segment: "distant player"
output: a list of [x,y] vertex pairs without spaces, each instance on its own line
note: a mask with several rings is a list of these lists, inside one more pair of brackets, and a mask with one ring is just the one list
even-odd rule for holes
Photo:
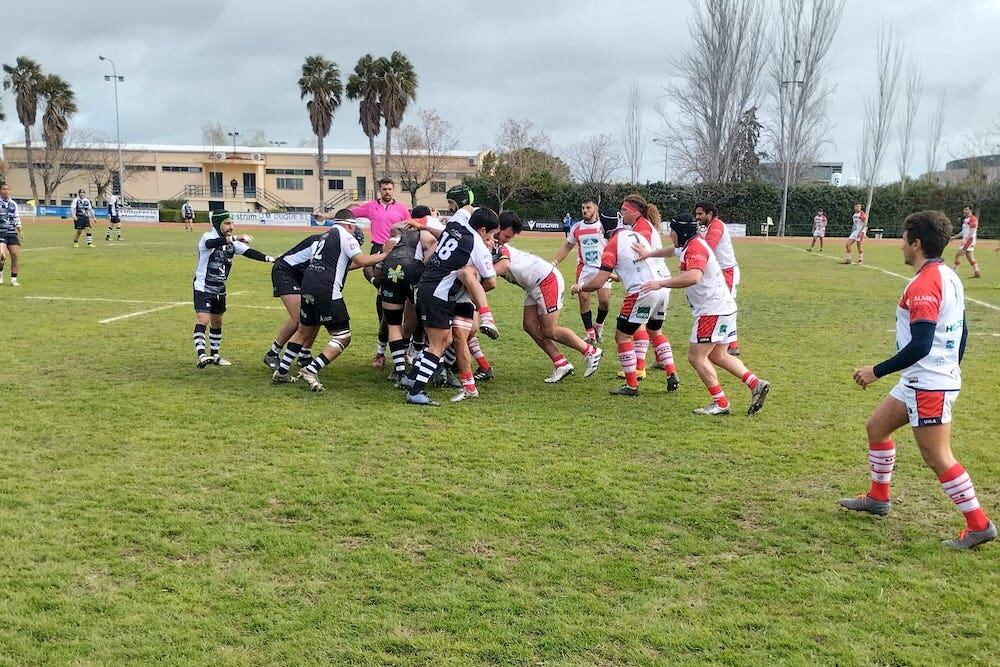
[[825,237],[828,221],[827,217],[823,210],[819,210],[813,219],[812,242],[808,249],[811,253],[818,239],[819,243],[819,252],[823,252],[823,240]]
[[700,236],[697,223],[676,219],[671,222],[671,238],[675,248],[680,248],[680,274],[672,278],[651,280],[642,285],[642,294],[655,293],[664,288],[683,288],[695,316],[691,335],[688,359],[708,390],[713,400],[708,406],[694,410],[695,414],[712,415],[730,414],[730,404],[720,384],[715,368],[719,367],[740,379],[751,390],[751,401],[747,414],[752,415],[761,410],[769,390],[769,383],[749,371],[740,359],[730,354],[727,349],[730,342],[737,339],[737,309],[735,300],[726,282],[719,262],[705,239]]
[[21,241],[23,236],[17,203],[11,199],[10,186],[6,183],[0,181],[0,285],[3,281],[3,268],[7,255],[10,255],[11,261],[10,275],[12,287],[18,287],[19,264]]
[[868,217],[862,204],[855,202],[852,220],[852,230],[846,243],[845,258],[841,263],[847,265],[851,264],[852,258],[852,245],[856,243],[858,250],[858,255],[857,264],[863,264],[863,243],[866,237],[868,225]]
[[896,311],[896,341],[898,353],[877,365],[854,369],[854,381],[863,388],[892,373],[901,372],[901,380],[881,402],[867,422],[868,450],[871,484],[868,493],[854,498],[843,498],[838,503],[847,509],[885,516],[891,512],[890,483],[895,461],[895,445],[890,435],[909,422],[924,462],[934,471],[944,490],[965,518],[967,527],[954,539],[943,541],[944,546],[956,549],[970,549],[995,539],[998,530],[981,508],[970,476],[953,455],[950,444],[952,409],[961,388],[960,362],[963,358],[968,335],[962,282],[954,272],[946,267],[941,256],[951,238],[952,224],[941,211],[922,211],[908,216],[903,223],[902,248],[903,260],[917,272],[905,288]]
[[956,272],[960,265],[962,256],[964,255],[973,269],[973,278],[980,278],[981,276],[978,264],[974,257],[974,251],[977,239],[978,223],[978,218],[974,215],[973,210],[971,205],[966,205],[963,210],[963,222],[961,232],[951,238],[956,239],[961,238],[962,242],[954,257],[953,268]]
[[[199,256],[193,283],[196,323],[194,328],[193,339],[199,370],[211,364],[231,367],[232,363],[220,356],[223,315],[226,311],[226,284],[235,254],[257,261],[272,263],[273,258],[251,248],[252,237],[245,235],[233,235],[234,227],[231,215],[228,211],[212,211],[211,216],[212,229],[204,234],[199,241],[198,248]],[[206,329],[208,333],[210,354],[206,353]]]
[[96,223],[96,219],[93,207],[90,201],[85,195],[85,191],[80,189],[71,204],[71,216],[73,217],[75,233],[73,244],[74,249],[79,247],[79,239],[82,233],[85,233],[86,243],[88,247],[93,248],[93,244],[92,223]]
[[[565,243],[558,249],[551,263],[557,267],[575,247],[577,251],[576,283],[584,283],[600,269],[601,258],[606,243],[605,230],[600,218],[597,201],[589,197],[581,203],[581,220],[572,225],[567,235]],[[597,290],[598,302],[597,318],[595,324],[591,310],[590,293],[584,292],[579,293],[580,315],[588,342],[593,343],[603,341],[604,323],[610,310],[611,280]]]
[[122,237],[120,209],[120,204],[121,200],[117,193],[113,192],[108,196],[107,204],[109,219],[106,241],[111,241],[112,230],[116,231],[116,240],[121,241]]
[[[289,317],[279,330],[271,347],[263,358],[263,363],[274,371],[278,368],[283,347],[298,329],[301,303],[301,286],[305,271],[312,257],[314,244],[324,235],[315,234],[305,238],[292,248],[276,258],[271,273],[273,296],[281,299]],[[310,345],[312,341],[305,341],[299,353],[299,364],[303,366],[311,359]]]
[[181,208],[181,213],[185,226],[185,231],[193,231],[193,224],[195,216],[193,207],[189,201],[185,201]]
[[301,285],[302,290],[299,326],[288,342],[278,367],[271,378],[275,384],[293,382],[288,370],[300,353],[302,345],[314,339],[320,327],[325,327],[331,338],[322,353],[316,356],[299,374],[313,392],[320,392],[325,389],[318,377],[320,371],[339,356],[351,342],[350,317],[343,295],[343,289],[350,267],[372,267],[385,258],[384,253],[363,254],[360,246],[364,239],[351,210],[344,208],[334,215],[334,226],[311,245],[312,254]]

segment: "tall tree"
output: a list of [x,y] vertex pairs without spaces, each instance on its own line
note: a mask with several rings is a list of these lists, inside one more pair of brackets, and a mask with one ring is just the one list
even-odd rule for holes
[[[381,98],[384,81],[384,71],[387,61],[383,58],[376,59],[369,53],[359,59],[347,81],[346,92],[348,99],[359,101],[359,121],[363,131],[369,141],[371,176],[371,187],[374,187],[377,179],[375,149],[375,138],[380,134],[382,117]],[[365,194],[359,193],[359,198],[364,198]]]
[[[44,76],[40,89],[40,98],[46,103],[42,119],[42,134],[45,144],[45,165],[58,171],[59,164],[66,135],[69,128],[69,118],[78,111],[75,99],[75,94],[69,84],[57,75]],[[52,183],[49,178],[43,178],[44,198],[47,202],[58,184]]]
[[862,144],[860,151],[860,172],[862,184],[868,189],[866,209],[870,217],[874,190],[887,150],[897,103],[896,92],[902,61],[902,47],[894,30],[888,27],[880,27],[876,39],[876,90],[874,96],[868,98],[865,105]]
[[643,118],[644,112],[642,99],[638,83],[634,83],[630,86],[627,98],[625,119],[622,137],[625,161],[629,169],[629,182],[634,184],[638,182],[639,174],[641,168],[645,143],[643,136]]
[[312,55],[305,59],[298,84],[300,91],[300,99],[308,99],[307,108],[312,130],[317,139],[318,210],[323,208],[324,158],[324,140],[331,130],[333,115],[342,102],[343,87],[339,67],[321,55]]
[[928,140],[926,148],[926,168],[927,178],[931,178],[931,174],[937,170],[938,162],[938,153],[940,146],[944,122],[946,97],[945,93],[942,91],[939,97],[938,102],[932,115],[929,120],[928,135]]
[[39,65],[34,61],[24,56],[19,56],[13,66],[4,64],[3,69],[5,73],[3,84],[4,89],[13,91],[19,121],[22,125],[24,130],[29,179],[33,198],[38,202],[38,195],[35,174],[35,161],[33,155],[31,129],[36,123],[40,92],[41,87],[45,77]]
[[382,59],[382,87],[380,99],[381,112],[385,123],[386,131],[384,170],[388,173],[390,162],[390,152],[392,144],[392,131],[401,125],[406,109],[411,101],[415,101],[418,84],[418,77],[412,64],[406,56],[400,51],[394,51],[388,59]]
[[733,145],[733,156],[729,163],[728,171],[724,176],[724,181],[736,183],[750,180],[754,180],[758,177],[759,157],[757,146],[763,126],[757,118],[757,107],[753,107],[742,114],[734,134]]
[[589,136],[569,146],[564,155],[566,161],[570,168],[572,178],[581,184],[590,184],[603,185],[609,184],[615,174],[623,165],[623,159],[618,147],[610,134],[598,134]]
[[775,38],[767,66],[766,85],[770,99],[769,108],[776,120],[768,134],[768,153],[772,155],[783,177],[787,168],[790,184],[799,182],[819,156],[823,146],[828,140],[828,104],[834,88],[827,81],[830,50],[841,21],[844,4],[843,0],[779,0],[773,26]]
[[525,118],[520,120],[508,119],[502,124],[495,141],[495,149],[484,158],[481,173],[484,184],[498,201],[499,212],[503,212],[506,202],[526,188],[529,178],[534,172],[543,167],[540,157],[544,155],[549,143],[548,136],[531,121]]
[[216,121],[209,121],[202,124],[202,137],[203,145],[209,146],[214,149],[219,146],[225,146],[227,142],[227,136],[226,131],[220,123]]
[[909,167],[913,152],[912,134],[922,92],[922,80],[920,71],[912,60],[908,66],[906,76],[903,115],[899,127],[899,141],[900,149],[898,163],[901,190],[905,190]]
[[440,176],[448,160],[448,153],[456,148],[458,140],[450,124],[431,109],[418,110],[418,124],[403,125],[395,136],[396,145],[393,166],[395,172],[399,174],[402,189],[410,193],[412,206],[417,206],[417,194],[420,188]]
[[720,182],[729,169],[733,154],[735,133],[741,116],[746,110],[758,104],[761,75],[766,59],[765,47],[767,43],[764,4],[756,0],[692,0],[694,15],[690,25],[691,47],[683,49],[678,59],[674,61],[676,83],[667,88],[672,97],[684,102],[661,114],[665,136],[679,170],[706,182]]

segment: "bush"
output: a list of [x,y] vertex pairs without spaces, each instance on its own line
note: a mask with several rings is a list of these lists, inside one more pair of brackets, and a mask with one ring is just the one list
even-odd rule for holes
[[[181,211],[178,209],[161,209],[159,211],[159,218],[161,222],[178,223],[183,222]],[[209,211],[199,211],[195,210],[195,222],[200,223],[209,223]]]

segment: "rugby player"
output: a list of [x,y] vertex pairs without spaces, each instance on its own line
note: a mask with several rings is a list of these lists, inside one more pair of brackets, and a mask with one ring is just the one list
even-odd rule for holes
[[181,208],[181,212],[185,227],[185,231],[193,231],[193,224],[195,216],[193,207],[189,201],[185,201]]
[[[592,198],[585,198],[581,204],[581,220],[575,223],[570,229],[565,242],[557,251],[552,261],[553,266],[557,267],[574,248],[577,252],[576,283],[586,283],[600,268],[601,257],[606,244],[605,229],[601,221],[598,210],[598,203]],[[598,304],[596,324],[593,319],[589,293],[582,291],[579,295],[580,314],[588,343],[602,342],[604,324],[610,309],[611,280],[597,290]]]
[[[733,243],[727,227],[719,217],[713,204],[706,202],[700,202],[695,205],[694,214],[695,219],[703,229],[703,237],[709,247],[713,252],[721,268],[726,285],[735,300],[738,286],[740,282],[740,271],[737,262]],[[728,348],[729,353],[738,357],[740,352],[738,339],[732,338]]]
[[974,251],[977,239],[978,219],[974,214],[971,205],[966,205],[963,210],[963,224],[960,232],[951,238],[956,239],[961,238],[962,242],[960,248],[956,251],[953,264],[953,270],[957,271],[960,265],[963,254],[967,259],[973,270],[973,278],[980,278],[981,276],[978,264],[974,257]]
[[85,237],[87,246],[93,248],[92,222],[96,223],[96,219],[93,207],[90,201],[85,195],[85,191],[80,189],[71,204],[71,215],[74,220],[74,224],[75,234],[73,243],[73,247],[78,249],[80,234],[85,232]]
[[[275,259],[271,274],[273,296],[281,299],[289,317],[279,330],[271,347],[264,356],[263,363],[274,371],[278,368],[283,347],[298,328],[301,302],[301,286],[307,266],[312,257],[314,244],[321,238],[323,234],[315,234],[305,238],[293,247]],[[305,342],[299,353],[299,364],[304,367],[312,357],[309,347],[313,341],[309,340]]]
[[107,204],[109,219],[106,241],[111,241],[112,230],[116,231],[116,240],[121,242],[122,238],[120,208],[120,204],[121,200],[119,196],[116,192],[112,192],[107,200]]
[[823,252],[823,246],[828,220],[823,210],[819,210],[815,216],[813,221],[812,240],[811,244],[807,250],[811,253],[818,239],[819,242],[819,252]]
[[20,258],[20,246],[23,236],[17,203],[11,199],[9,184],[0,181],[0,285],[3,281],[3,269],[6,257],[9,253],[11,260],[10,275],[11,279],[10,286],[18,287],[19,266]]
[[852,256],[852,245],[856,243],[858,250],[858,255],[857,264],[863,264],[863,243],[866,237],[868,222],[868,217],[861,202],[853,205],[854,211],[852,218],[852,230],[845,245],[845,258],[841,263],[847,265],[851,264]]

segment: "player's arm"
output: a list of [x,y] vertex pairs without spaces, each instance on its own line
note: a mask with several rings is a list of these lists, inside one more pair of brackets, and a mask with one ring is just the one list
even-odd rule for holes
[[592,276],[589,280],[582,284],[578,283],[571,286],[571,292],[574,296],[582,292],[593,292],[602,288],[611,277],[613,272],[613,267],[602,265],[596,274]]
[[880,378],[890,374],[898,372],[918,362],[929,354],[933,344],[936,322],[923,320],[910,323],[910,332],[911,338],[908,344],[902,348],[892,357],[872,366],[863,367],[854,370],[854,381],[863,388],[873,383]]
[[649,281],[643,284],[641,291],[644,294],[662,288],[675,288],[679,289],[688,287],[698,283],[702,278],[704,274],[703,270],[699,268],[690,268],[675,276],[666,279]]
[[569,236],[565,242],[559,247],[553,258],[552,263],[554,266],[558,266],[576,246],[576,241],[574,232],[575,228],[571,228]]
[[382,252],[387,256],[397,244],[399,240],[399,235],[392,235],[383,245]]
[[652,257],[663,258],[673,257],[676,253],[676,249],[673,245],[655,249],[648,248],[638,243],[633,243],[632,248],[640,260]]
[[245,235],[241,235],[232,239],[235,252],[251,260],[269,263],[273,263],[276,259],[250,247],[248,243],[252,241],[252,237]]
[[724,230],[725,229],[722,223],[710,224],[706,232],[704,239],[705,241],[712,250],[715,250],[722,238]]
[[358,247],[359,252],[353,255],[351,259],[351,268],[363,268],[372,267],[384,260],[388,253],[384,252],[373,254],[367,254],[361,253]]

